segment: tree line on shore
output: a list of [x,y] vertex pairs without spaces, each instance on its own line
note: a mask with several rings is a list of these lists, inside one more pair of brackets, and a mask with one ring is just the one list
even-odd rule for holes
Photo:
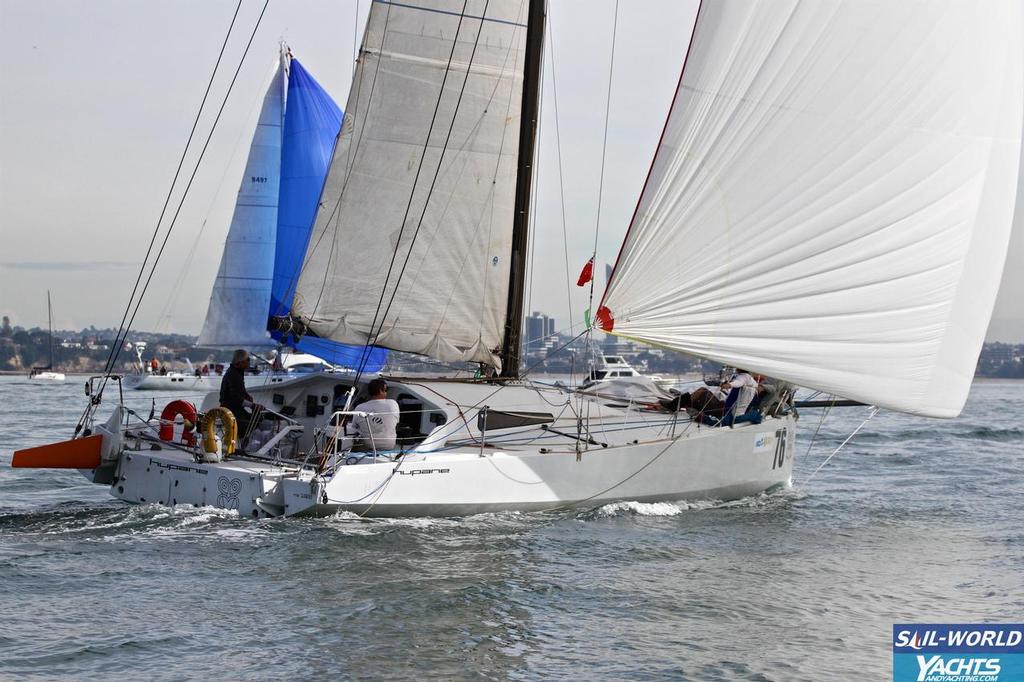
[[[183,365],[186,359],[195,364],[227,361],[230,352],[195,348],[195,336],[174,333],[132,332],[127,345],[121,349],[115,370],[123,372],[132,371],[137,367],[137,355],[131,344],[143,340],[147,345],[144,357],[147,361],[155,358],[159,363],[172,367]],[[101,372],[106,364],[117,330],[91,327],[78,331],[55,330],[53,336],[55,366],[69,372]],[[12,325],[8,316],[3,316],[0,322],[0,372],[27,372],[31,367],[44,365],[48,362],[50,343],[48,331],[37,327],[27,328]],[[1024,378],[1024,344],[985,343],[981,352],[975,376],[997,378]],[[649,371],[676,371],[676,363],[687,372],[701,368],[699,361],[679,354],[677,359],[666,354],[647,362]]]

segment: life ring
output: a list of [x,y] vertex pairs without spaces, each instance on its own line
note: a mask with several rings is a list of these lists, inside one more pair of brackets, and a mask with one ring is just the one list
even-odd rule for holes
[[185,400],[174,400],[166,405],[161,414],[159,436],[161,440],[169,442],[173,440],[174,434],[175,419],[180,415],[184,421],[184,428],[181,439],[184,444],[195,445],[195,434],[194,430],[197,423],[197,412],[193,403]]
[[225,436],[224,451],[225,456],[233,454],[237,437],[237,422],[233,413],[225,407],[215,407],[207,411],[203,419],[203,448],[206,453],[217,453],[217,444],[215,430],[216,423],[219,419]]

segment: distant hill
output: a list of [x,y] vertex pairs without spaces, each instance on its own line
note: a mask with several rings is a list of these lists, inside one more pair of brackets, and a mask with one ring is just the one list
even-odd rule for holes
[[[126,345],[119,354],[115,371],[128,372],[135,370],[137,360],[133,342],[146,341],[145,361],[155,359],[169,369],[183,369],[187,367],[186,359],[195,364],[229,361],[230,351],[213,351],[195,348],[196,336],[147,332],[132,332]],[[117,330],[91,327],[78,331],[54,330],[55,366],[66,372],[101,372],[104,368]],[[0,373],[27,373],[32,366],[45,365],[48,357],[48,337],[46,329],[12,326],[8,317],[4,316],[0,325]],[[651,372],[674,373],[696,372],[715,373],[717,366],[708,364],[694,358],[640,346],[630,347],[635,353],[631,354],[624,348],[615,348],[613,353],[627,355],[637,368]],[[1024,378],[1024,344],[985,343],[981,352],[975,375],[979,377],[1004,378]],[[527,350],[527,357],[538,370],[559,373],[574,371],[560,353],[544,358],[550,353]],[[425,360],[403,354],[393,354],[391,363],[393,371],[420,367]]]
[[[137,361],[136,353],[132,344],[137,341],[145,341],[147,345],[144,358],[148,361],[154,358],[169,368],[181,369],[187,366],[185,359],[195,362],[224,361],[230,353],[226,351],[216,352],[193,347],[197,337],[187,335],[132,332],[118,355],[115,371],[134,371]],[[68,372],[101,372],[105,366],[118,330],[91,327],[78,331],[54,330],[54,364],[59,369]],[[49,351],[49,337],[46,329],[12,326],[8,317],[4,316],[0,325],[0,372],[9,373],[28,372],[32,367],[47,364]]]
[[982,377],[1005,378],[1024,378],[1024,344],[986,343],[983,347],[976,370],[975,376]]

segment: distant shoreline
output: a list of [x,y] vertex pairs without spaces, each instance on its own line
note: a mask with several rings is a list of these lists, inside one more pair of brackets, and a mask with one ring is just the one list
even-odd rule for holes
[[[976,375],[973,380],[988,381],[1024,381],[1024,377],[1002,377],[980,376]],[[68,377],[78,377],[83,378],[102,374],[101,370],[85,372],[62,372]],[[19,377],[29,378],[28,372],[23,371],[5,370],[0,370],[0,377],[5,376]],[[557,377],[566,376],[566,373],[550,373],[532,372],[532,376],[545,377]],[[393,373],[392,376],[403,376],[422,373],[405,372],[407,373]],[[678,375],[681,378],[691,379],[690,375],[686,374]],[[694,380],[700,380],[700,375],[693,375]],[[428,376],[435,376],[433,373]],[[126,374],[122,372],[122,377]],[[58,369],[54,371],[62,371]]]

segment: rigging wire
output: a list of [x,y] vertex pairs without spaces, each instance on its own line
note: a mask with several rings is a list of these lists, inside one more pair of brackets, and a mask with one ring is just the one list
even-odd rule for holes
[[118,331],[104,367],[104,374],[109,375],[116,360],[116,350],[130,309],[134,300],[158,235],[177,182],[203,112],[242,4],[242,0],[238,0],[235,10],[221,46],[213,69],[211,73],[185,145],[179,160],[169,188],[155,226],[127,305],[120,322]]
[[[610,56],[608,74],[608,81],[602,147],[597,204],[597,213],[595,223],[595,231],[592,255],[595,270],[597,266],[596,259],[600,229],[601,212],[603,201],[603,188],[606,165],[606,159],[611,100],[615,59],[615,54],[619,8],[619,0],[616,0],[615,5]],[[596,278],[593,274],[591,277],[588,298],[588,310],[592,305]]]
[[[555,120],[554,125],[556,142],[555,147],[557,160],[562,234],[567,296],[567,303],[570,328],[574,327],[572,297],[572,284],[569,260],[563,169],[557,92],[557,84],[553,30],[553,22],[549,16],[548,23],[548,43],[551,63],[550,74],[551,78],[553,111]],[[574,371],[570,371],[570,380],[574,379]],[[575,356],[570,369],[575,369]]]
[[359,20],[360,0],[355,0],[354,5],[353,27],[352,74],[354,76],[357,67],[358,53],[360,43],[358,34]]
[[[528,288],[526,299],[526,311],[532,310],[532,303],[533,281],[536,259],[535,254],[536,249],[537,217],[539,202],[535,196],[530,207],[530,217],[528,223],[528,240],[530,251],[527,264],[528,268],[527,280]],[[531,169],[531,187],[539,187],[540,167],[543,135],[536,134],[535,160]],[[540,87],[538,97],[537,130],[539,134],[544,111],[544,88]],[[542,51],[540,71],[543,75],[544,69],[544,54]],[[526,318],[524,314],[522,321],[525,325]],[[525,342],[529,344],[529,338]],[[523,338],[521,329],[521,339]]]
[[452,114],[451,120],[429,188],[423,201],[423,207],[411,239],[391,295],[378,324],[378,315],[389,285],[392,271],[400,248],[408,217],[411,210],[430,139],[436,122],[440,105],[444,98],[444,90],[451,68],[468,1],[464,0],[462,11],[452,44],[435,107],[427,133],[402,223],[396,241],[395,247],[370,329],[372,336],[364,347],[363,357],[358,368],[355,381],[358,382],[368,361],[370,348],[376,344],[392,305],[397,295],[401,280],[407,267],[433,193],[460,109],[461,104],[470,75],[486,17],[489,0],[485,4],[480,16],[480,26],[477,31],[470,56],[466,66],[466,75],[461,86]]
[[801,485],[801,488],[805,487],[830,460],[865,426],[879,411],[879,407],[872,406],[868,415],[832,453],[821,463]]
[[[458,293],[462,293],[463,272],[475,259],[472,249],[479,239],[484,244],[491,244],[494,221],[494,196],[501,165],[495,162],[487,198],[484,203],[489,204],[479,213],[475,223],[476,233],[459,265],[457,277],[448,293],[443,310],[437,317],[438,321],[433,333],[439,334],[444,323],[450,306]],[[461,154],[475,140],[490,111],[502,103],[496,99],[500,86],[509,76],[509,61],[515,52],[512,69],[516,69],[519,62],[518,53],[514,51],[515,41],[509,41],[502,62],[500,73],[484,104],[480,107],[481,113],[455,152]],[[415,290],[423,273],[424,262],[439,237],[438,230],[426,235],[428,241],[424,250],[424,255],[414,270],[414,278],[406,287],[411,290]],[[448,193],[444,205],[434,223],[440,224],[447,218],[452,204],[456,197],[455,193]],[[462,159],[462,164],[452,184],[457,187],[464,181],[469,164],[467,159]],[[481,308],[486,305],[490,269],[486,269],[483,284],[480,288]],[[512,92],[510,88],[504,119],[508,120],[513,102]],[[508,127],[504,125],[499,149],[504,149]],[[453,160],[446,169],[446,173],[455,167],[458,160]],[[408,299],[402,301],[397,313],[399,317]],[[443,296],[443,292],[438,292],[438,302]],[[477,370],[480,363],[475,363]]]
[[[589,285],[587,309],[591,317],[591,326],[587,327],[586,346],[586,353],[588,370],[593,371],[596,366],[592,327],[594,320],[593,301],[596,278],[593,271],[597,268],[597,254],[600,229],[601,210],[603,201],[603,189],[606,161],[609,122],[615,60],[615,52],[619,11],[619,0],[615,1],[610,57],[608,69],[608,85],[607,89],[602,146],[594,240],[591,263],[592,270]],[[589,438],[589,403],[585,420],[587,425],[587,434]]]
[[[174,293],[167,301],[158,318],[158,324],[170,321],[172,310],[177,303],[181,290],[181,285],[191,269],[191,266],[199,247],[206,227],[209,215],[213,212],[214,206],[220,196],[232,164],[227,163],[205,213],[207,217],[203,221],[183,264],[176,280],[171,288]],[[246,132],[244,127],[240,127],[231,155],[232,160],[237,158]],[[249,112],[249,118],[252,118],[262,99],[262,93],[258,93],[254,100]]]
[[[125,331],[129,330],[141,306],[143,299],[155,273],[159,261],[165,249],[198,171],[203,158],[208,148],[247,55],[269,4],[269,0],[265,0],[262,10],[251,33],[245,48],[213,122],[195,165],[183,192],[151,267],[145,283],[142,289]],[[114,357],[115,363],[121,348],[117,348]]]
[[817,425],[811,439],[805,452],[804,459],[809,455],[812,448],[825,419],[830,412],[835,402],[837,396],[833,395],[831,402],[822,412]]
[[[619,0],[616,0],[615,5],[610,56],[608,74],[608,85],[606,95],[606,107],[605,111],[598,193],[597,202],[597,213],[595,221],[595,232],[593,253],[596,257],[600,228],[601,211],[603,202],[603,188],[606,165],[606,159],[611,100],[613,81],[619,7]],[[592,301],[595,278],[591,278],[590,299]]]
[[[354,160],[358,155],[365,133],[365,126],[359,124],[358,137],[355,132],[353,123],[353,142],[348,145],[345,174],[338,197],[324,222],[324,227],[314,243],[308,247],[301,264],[292,274],[291,280],[284,299],[296,296],[299,279],[330,230],[330,224],[334,222],[333,235],[328,261],[332,260],[331,256],[337,244],[341,217],[341,205],[345,197],[351,175],[355,166]],[[372,104],[382,59],[378,58],[373,70],[373,76],[366,102],[366,115],[362,117],[358,110],[363,84],[366,77],[365,69],[358,69],[358,56],[355,67],[358,72],[358,77],[350,88],[349,102],[353,102],[351,90],[354,85],[356,91],[354,100],[356,108],[343,113],[343,117],[331,156],[331,167],[333,167],[338,147],[345,130],[346,122],[368,117]],[[319,292],[310,312],[306,317],[311,320],[314,318],[326,287],[329,269],[325,268]],[[381,48],[387,35],[390,21],[392,5],[388,3],[384,18],[384,25],[381,31]],[[317,204],[322,207],[323,195],[330,179],[330,168],[329,166]],[[371,5],[367,31],[373,10]],[[319,210],[313,226],[315,232],[317,218],[320,212]]]
[[[249,37],[248,41],[231,80],[194,167],[159,248],[150,266],[149,273],[132,310],[131,299],[125,313],[126,318],[130,309],[131,314],[126,325],[123,320],[111,350],[104,377],[96,397],[102,394],[136,316],[140,308],[164,250],[201,164],[237,79],[269,4],[269,0],[265,0],[262,9]],[[94,402],[91,400],[75,430],[76,434],[80,431]],[[144,259],[142,271],[145,270],[146,261]],[[157,231],[152,239],[155,243]],[[221,61],[218,56],[218,66]],[[151,246],[147,253],[147,259]]]

